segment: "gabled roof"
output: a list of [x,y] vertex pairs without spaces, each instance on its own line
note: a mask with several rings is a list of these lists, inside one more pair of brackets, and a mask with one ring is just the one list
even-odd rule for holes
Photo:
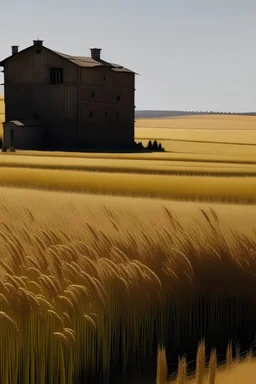
[[81,67],[91,67],[89,68],[96,67],[108,67],[112,69],[117,69],[121,71],[123,71],[132,72],[132,71],[120,65],[107,62],[101,59],[102,60],[97,61],[89,57],[73,56],[62,53],[55,51],[51,51],[53,52],[59,56],[60,56]]
[[[103,67],[107,67],[116,72],[119,72],[136,73],[120,65],[107,62],[101,59],[98,61],[95,60],[90,57],[86,57],[76,56],[69,55],[52,50],[44,46],[41,47],[57,55],[58,56],[63,58],[80,67],[88,68]],[[2,61],[0,62],[0,66],[4,67],[6,61],[22,53],[36,47],[33,45],[21,51],[20,51],[14,55],[11,55]]]

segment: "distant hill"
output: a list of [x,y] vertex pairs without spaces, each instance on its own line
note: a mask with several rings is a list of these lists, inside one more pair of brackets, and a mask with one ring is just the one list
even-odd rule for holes
[[215,115],[219,114],[228,115],[241,115],[252,116],[256,116],[256,112],[239,113],[225,112],[217,112],[209,111],[211,112],[205,111],[206,112],[184,111],[174,111],[154,110],[137,110],[139,111],[135,111],[135,118],[159,118],[176,117],[180,116],[197,115]]

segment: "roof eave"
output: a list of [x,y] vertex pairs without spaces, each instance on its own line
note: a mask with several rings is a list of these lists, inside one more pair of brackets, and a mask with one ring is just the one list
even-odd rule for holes
[[7,61],[13,57],[22,53],[26,51],[32,47],[34,47],[32,46],[34,45],[30,46],[26,48],[25,48],[22,50],[18,52],[14,55],[11,55],[7,57],[3,60],[0,62],[0,66],[4,67],[6,62]]

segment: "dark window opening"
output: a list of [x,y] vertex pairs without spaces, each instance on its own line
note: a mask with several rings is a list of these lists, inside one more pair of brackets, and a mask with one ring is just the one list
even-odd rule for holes
[[105,117],[109,116],[108,115],[108,112],[105,112]]
[[50,83],[53,84],[58,84],[63,83],[63,69],[61,68],[51,68],[50,73]]
[[120,96],[116,96],[116,101],[120,101],[121,99],[121,97]]
[[119,117],[120,115],[119,111],[118,113],[117,111],[116,116]]
[[93,117],[94,116],[94,112],[89,112],[89,117]]
[[106,77],[104,77],[103,80],[106,81]]
[[95,92],[91,92],[90,95],[91,98],[94,98],[95,96]]

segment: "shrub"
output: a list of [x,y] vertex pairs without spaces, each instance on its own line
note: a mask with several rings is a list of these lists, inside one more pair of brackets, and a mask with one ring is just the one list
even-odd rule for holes
[[154,148],[153,147],[151,140],[148,142],[148,144],[147,148],[150,149]]
[[11,146],[9,150],[11,152],[15,152],[16,151],[14,146]]
[[144,149],[144,147],[142,143],[143,142],[139,142],[138,144],[137,142],[137,148],[140,149]]
[[158,149],[158,144],[156,140],[154,140],[153,145],[153,149],[156,150]]

